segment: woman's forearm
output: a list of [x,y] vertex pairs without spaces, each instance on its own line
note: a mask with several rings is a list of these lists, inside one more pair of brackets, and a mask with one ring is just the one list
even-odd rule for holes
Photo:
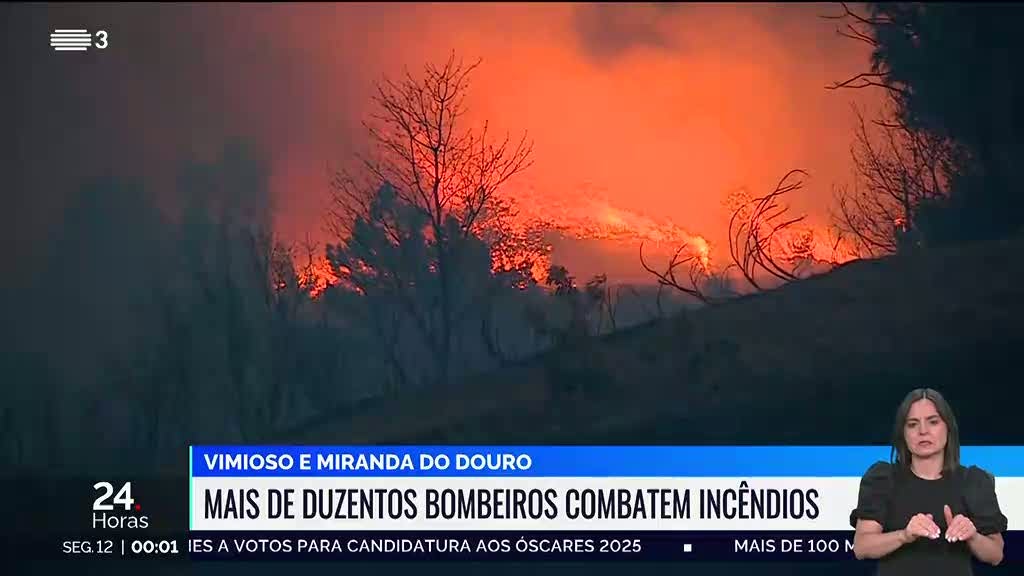
[[993,565],[999,564],[1003,558],[1003,542],[1001,537],[989,536],[977,533],[967,541],[969,548],[974,556],[981,561]]
[[886,533],[868,533],[856,534],[854,540],[854,554],[857,559],[878,559],[886,556],[907,543],[907,537],[904,530],[897,530]]

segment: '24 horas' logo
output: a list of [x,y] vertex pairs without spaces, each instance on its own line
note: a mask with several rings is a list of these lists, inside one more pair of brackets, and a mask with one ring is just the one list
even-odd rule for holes
[[[131,482],[125,482],[115,494],[115,487],[109,482],[97,482],[92,488],[100,493],[93,503],[92,527],[96,529],[145,529],[149,527],[149,518],[141,513],[143,507],[131,495]],[[114,513],[115,508],[123,509],[125,513]]]

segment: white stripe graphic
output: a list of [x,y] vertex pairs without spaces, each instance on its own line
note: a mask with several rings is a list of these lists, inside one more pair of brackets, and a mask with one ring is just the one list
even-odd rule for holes
[[56,51],[87,51],[92,44],[92,38],[87,29],[55,29],[50,35],[50,46]]

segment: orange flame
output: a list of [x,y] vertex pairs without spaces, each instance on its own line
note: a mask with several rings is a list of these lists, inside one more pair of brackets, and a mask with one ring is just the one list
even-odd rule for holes
[[342,281],[334,272],[331,265],[326,256],[322,255],[299,274],[299,285],[308,290],[310,297],[314,299],[318,298],[324,291],[333,286],[338,284]]
[[[673,250],[684,245],[689,255],[696,257],[703,271],[710,274],[713,268],[712,247],[705,237],[693,233],[666,219],[660,219],[614,205],[602,191],[590,186],[583,186],[574,193],[558,195],[543,194],[532,188],[522,188],[506,194],[505,200],[515,208],[515,217],[502,222],[504,241],[493,249],[491,270],[494,274],[511,271],[525,272],[542,286],[546,281],[551,260],[552,245],[545,243],[523,241],[532,231],[540,229],[574,240],[599,240],[624,244],[645,242]],[[858,258],[854,244],[825,227],[807,224],[779,231],[771,250],[780,261],[806,262],[833,266]],[[351,288],[345,269],[336,274],[324,256],[300,273],[300,285],[308,288],[311,297],[317,298],[328,288],[339,284]],[[730,217],[735,207],[750,199],[745,189],[727,194],[723,201]]]
[[578,240],[602,240],[620,243],[633,243],[648,242],[667,247],[687,246],[691,254],[697,257],[704,268],[709,269],[711,265],[711,248],[709,242],[702,236],[694,234],[666,219],[657,219],[642,213],[614,205],[603,191],[588,185],[573,193],[556,196],[544,195],[532,188],[526,188],[515,191],[515,201],[521,219],[542,223],[544,227],[567,238]]
[[[780,261],[821,263],[833,266],[844,263],[859,257],[855,245],[845,238],[829,228],[805,222],[773,232],[773,243],[768,248],[770,255]],[[722,202],[728,217],[738,212],[740,218],[750,218],[750,203],[755,199],[746,188],[739,188],[728,193]]]

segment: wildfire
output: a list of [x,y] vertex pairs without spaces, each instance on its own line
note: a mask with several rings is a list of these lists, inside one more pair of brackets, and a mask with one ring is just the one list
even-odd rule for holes
[[[542,284],[546,281],[551,259],[552,244],[537,239],[539,234],[556,234],[573,240],[595,240],[633,244],[646,243],[672,252],[681,245],[689,256],[693,256],[705,272],[712,273],[714,265],[711,245],[705,237],[691,232],[673,222],[615,206],[602,191],[585,185],[574,193],[557,195],[542,195],[532,188],[517,190],[506,199],[514,208],[514,216],[502,221],[501,241],[493,245],[491,270],[495,273],[518,271]],[[810,263],[815,270],[820,265],[834,266],[858,258],[854,245],[825,227],[806,224],[778,231],[770,248],[771,254],[781,262]],[[302,269],[298,282],[316,299],[328,288],[339,284],[347,285],[345,271],[337,274],[323,255]],[[749,197],[744,190],[726,195],[723,204],[726,208],[733,208]],[[725,264],[718,262],[718,267],[723,268]]]
[[701,265],[705,272],[709,272],[711,268],[710,253],[710,246],[704,238],[699,236],[693,236],[690,241],[693,248],[693,250],[701,264]]
[[[325,255],[321,255],[304,269],[299,275],[299,284],[308,290],[311,298],[316,299],[326,290],[330,287],[338,284],[341,280],[334,272],[330,263]],[[342,270],[343,274],[347,271]]]
[[[800,263],[815,263],[835,266],[859,257],[855,245],[833,230],[826,227],[810,224],[805,220],[797,224],[770,231],[771,225],[766,222],[761,226],[761,235],[770,235],[772,240],[767,248],[768,255],[781,262]],[[741,188],[727,193],[722,202],[726,217],[736,217],[742,219],[751,217],[753,196],[747,189]]]
[[545,228],[564,237],[577,240],[601,240],[623,243],[636,243],[645,242],[672,249],[685,245],[690,253],[698,258],[705,270],[711,268],[711,247],[706,239],[664,219],[657,219],[642,213],[622,208],[613,204],[602,191],[591,186],[583,186],[574,193],[542,196],[532,188],[515,191],[514,200],[521,219],[542,223]]

